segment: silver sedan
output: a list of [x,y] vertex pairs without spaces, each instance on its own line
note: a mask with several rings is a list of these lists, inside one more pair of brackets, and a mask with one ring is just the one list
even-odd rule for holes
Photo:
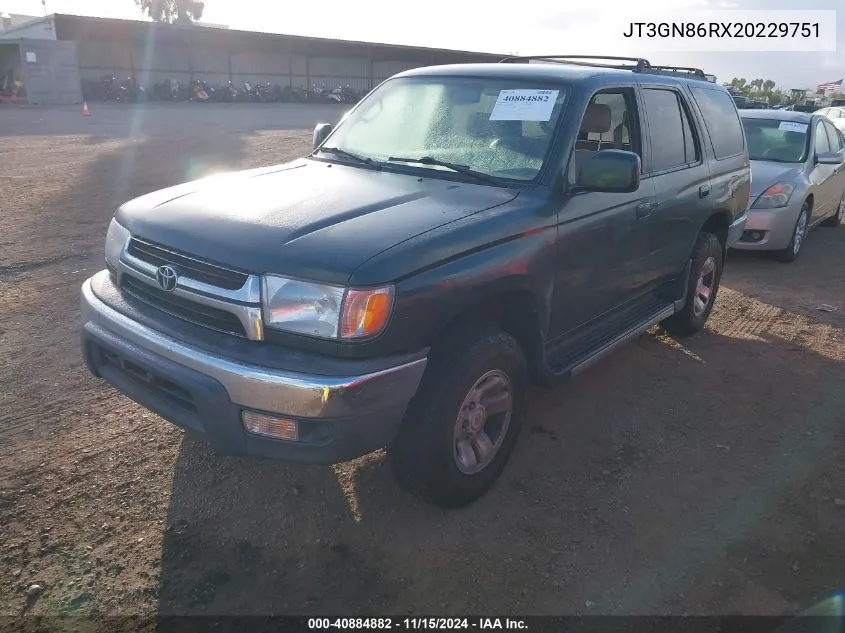
[[733,248],[745,250],[775,251],[781,261],[790,262],[796,259],[810,229],[818,225],[838,227],[845,212],[845,137],[826,117],[808,113],[773,110],[740,110],[751,160],[752,184],[746,230]]

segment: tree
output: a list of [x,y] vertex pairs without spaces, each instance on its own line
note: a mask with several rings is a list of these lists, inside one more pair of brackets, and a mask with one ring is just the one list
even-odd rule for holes
[[730,85],[736,88],[741,91],[745,88],[747,83],[746,79],[742,78],[733,78],[730,83]]
[[154,21],[172,24],[178,22],[193,22],[201,19],[205,4],[204,2],[196,0],[134,0],[142,11],[151,17]]
[[758,78],[750,82],[750,86],[755,89],[759,91],[762,87],[765,80]]
[[776,84],[776,82],[772,80],[768,79],[763,82],[763,86],[762,87],[765,92],[769,92],[773,90]]

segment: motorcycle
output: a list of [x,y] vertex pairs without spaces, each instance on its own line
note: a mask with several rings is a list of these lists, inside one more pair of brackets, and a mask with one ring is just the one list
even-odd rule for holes
[[183,86],[177,79],[170,78],[154,86],[154,93],[159,100],[166,101],[180,101],[188,99]]
[[294,89],[289,85],[280,88],[280,96],[279,100],[282,102],[286,102],[290,103],[295,101],[295,94]]
[[210,100],[209,95],[205,88],[204,82],[202,82],[199,80],[193,80],[191,83],[191,93],[190,100],[193,101],[206,102]]
[[103,101],[116,101],[126,100],[123,93],[126,92],[124,91],[114,75],[102,75],[97,86],[99,99]]
[[146,91],[143,86],[139,85],[133,77],[128,77],[120,83],[119,89],[120,93],[119,100],[135,103],[145,102],[147,99]]
[[309,93],[308,89],[300,87],[296,87],[291,89],[292,101],[298,103],[307,103],[309,99]]

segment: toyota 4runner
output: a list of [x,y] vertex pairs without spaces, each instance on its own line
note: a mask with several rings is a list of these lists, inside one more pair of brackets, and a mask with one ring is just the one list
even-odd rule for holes
[[105,247],[106,268],[82,285],[82,345],[89,370],[138,402],[181,427],[202,434],[219,451],[306,462],[335,463],[386,447],[399,482],[427,500],[451,508],[480,498],[504,469],[522,425],[528,382],[551,385],[578,373],[614,348],[659,323],[672,333],[689,336],[703,328],[716,299],[726,251],[743,232],[750,191],[749,161],[740,120],[730,94],[696,69],[653,66],[643,59],[566,56],[414,69],[385,80],[336,125],[317,125],[312,154],[289,163],[195,181],[145,195],[119,207],[109,227]]

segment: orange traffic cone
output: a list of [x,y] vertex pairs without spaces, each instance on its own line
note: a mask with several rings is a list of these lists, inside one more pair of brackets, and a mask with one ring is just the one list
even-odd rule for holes
[[84,102],[83,105],[82,115],[86,117],[91,115],[90,114],[89,108],[87,102]]

